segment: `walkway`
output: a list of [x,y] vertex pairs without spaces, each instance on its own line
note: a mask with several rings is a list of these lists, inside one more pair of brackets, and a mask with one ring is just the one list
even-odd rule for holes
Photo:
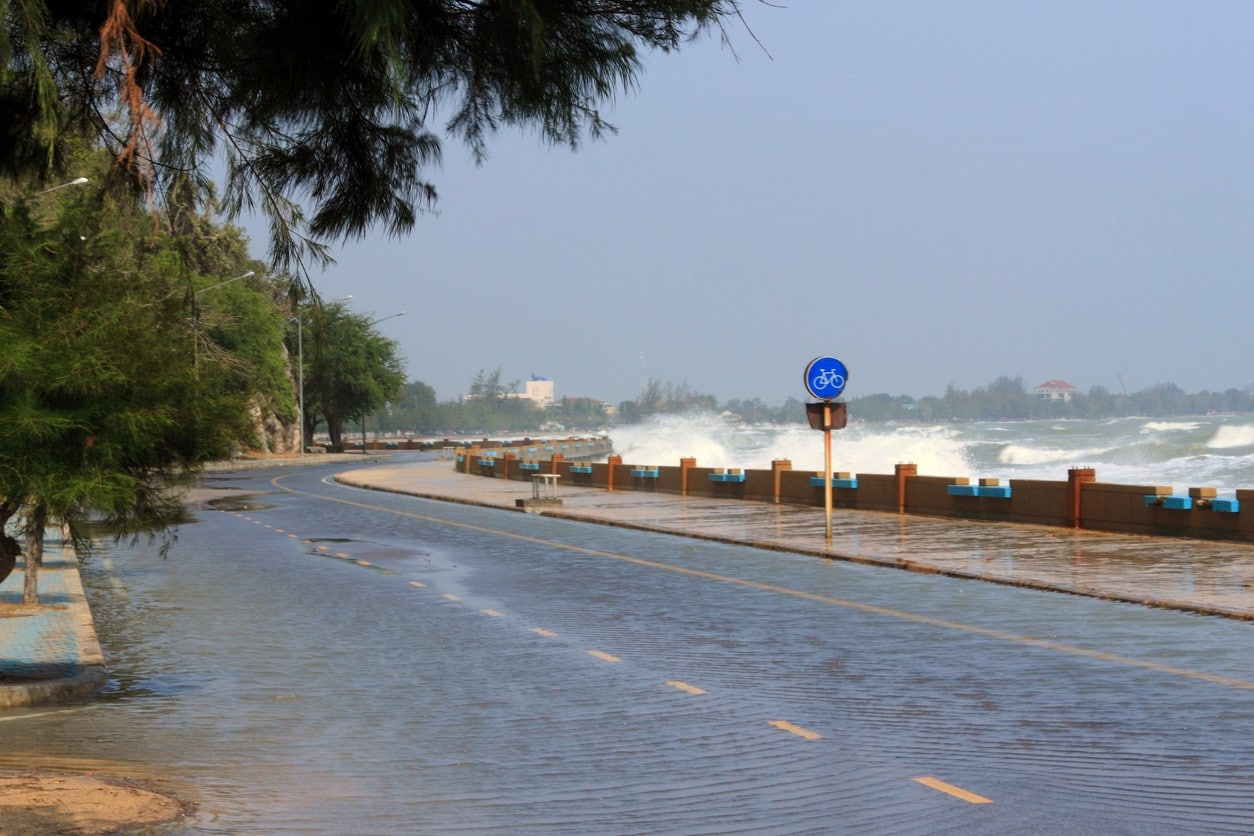
[[45,542],[44,561],[39,574],[39,607],[25,607],[21,603],[24,580],[22,564],[0,586],[0,710],[58,702],[95,692],[107,682],[104,660],[81,583],[76,556],[71,549],[55,538]]

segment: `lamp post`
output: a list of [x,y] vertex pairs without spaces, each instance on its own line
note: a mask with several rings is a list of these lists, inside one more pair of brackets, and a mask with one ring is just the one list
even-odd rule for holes
[[[305,403],[303,373],[303,319],[298,309],[297,315],[291,319],[296,322],[298,330],[298,431],[299,439],[298,456],[303,457],[305,450],[304,421],[305,417]],[[331,301],[336,303],[351,300],[354,296],[350,294]]]
[[[361,417],[362,439],[362,449],[363,457],[366,455],[367,449],[366,413],[364,409]],[[396,313],[368,322],[367,328],[384,321],[405,315],[406,311],[403,310]]]

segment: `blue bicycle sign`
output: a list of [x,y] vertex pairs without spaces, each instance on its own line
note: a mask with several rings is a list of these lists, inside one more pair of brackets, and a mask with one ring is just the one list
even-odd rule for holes
[[814,398],[822,400],[831,400],[839,396],[844,389],[848,380],[848,370],[841,361],[832,357],[822,356],[814,359],[806,367],[804,378],[807,390]]

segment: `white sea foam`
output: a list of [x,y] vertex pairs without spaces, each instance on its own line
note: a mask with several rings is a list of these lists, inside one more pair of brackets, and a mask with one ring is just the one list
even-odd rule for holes
[[1231,449],[1247,447],[1254,447],[1254,425],[1237,425],[1239,426],[1224,425],[1219,427],[1206,446],[1212,449]]
[[[917,426],[877,425],[853,421],[848,428],[832,433],[833,470],[861,473],[893,473],[896,463],[911,462],[925,475],[1065,480],[1070,466],[1095,466],[1100,481],[1136,484],[1216,487],[1222,490],[1254,486],[1254,424],[1225,424],[1220,416],[1194,420],[1148,422],[1144,419],[1117,419]],[[802,425],[759,425],[729,422],[715,415],[661,416],[641,424],[614,428],[612,436],[616,452],[630,465],[677,465],[682,457],[695,457],[699,466],[768,469],[772,460],[789,459],[794,470],[819,471],[823,466],[823,434]]]
[[1145,434],[1157,432],[1190,431],[1198,429],[1201,424],[1194,422],[1176,422],[1155,421],[1146,423],[1141,429],[1141,433]]
[[1080,461],[1091,461],[1100,458],[1104,453],[1108,452],[1108,448],[1073,448],[1067,449],[1029,446],[1017,444],[1008,444],[999,454],[998,459],[1002,464],[1013,465],[1035,466],[1053,464],[1073,464]]

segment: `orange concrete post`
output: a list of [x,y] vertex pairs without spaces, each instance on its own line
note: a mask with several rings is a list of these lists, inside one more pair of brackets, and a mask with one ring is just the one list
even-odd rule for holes
[[550,473],[558,473],[558,464],[564,460],[564,454],[558,453],[554,453],[551,455],[550,466]]
[[691,457],[680,459],[681,479],[681,496],[687,496],[688,492],[688,481],[689,471],[696,466],[696,459]]
[[607,492],[614,492],[614,476],[616,467],[622,465],[622,459],[621,455],[611,455],[608,457],[607,484]]
[[516,454],[512,453],[505,453],[503,459],[503,470],[502,477],[507,480],[510,478],[510,466],[512,461],[516,459]]
[[1082,484],[1096,482],[1095,468],[1073,468],[1068,470],[1068,521],[1071,527],[1078,529],[1082,527],[1081,502]]
[[906,505],[906,488],[908,477],[918,476],[918,468],[917,464],[911,463],[897,463],[895,469],[898,513],[905,513]]
[[791,471],[791,462],[788,458],[780,460],[772,460],[771,464],[773,477],[773,496],[775,504],[779,504],[782,490],[782,472]]

